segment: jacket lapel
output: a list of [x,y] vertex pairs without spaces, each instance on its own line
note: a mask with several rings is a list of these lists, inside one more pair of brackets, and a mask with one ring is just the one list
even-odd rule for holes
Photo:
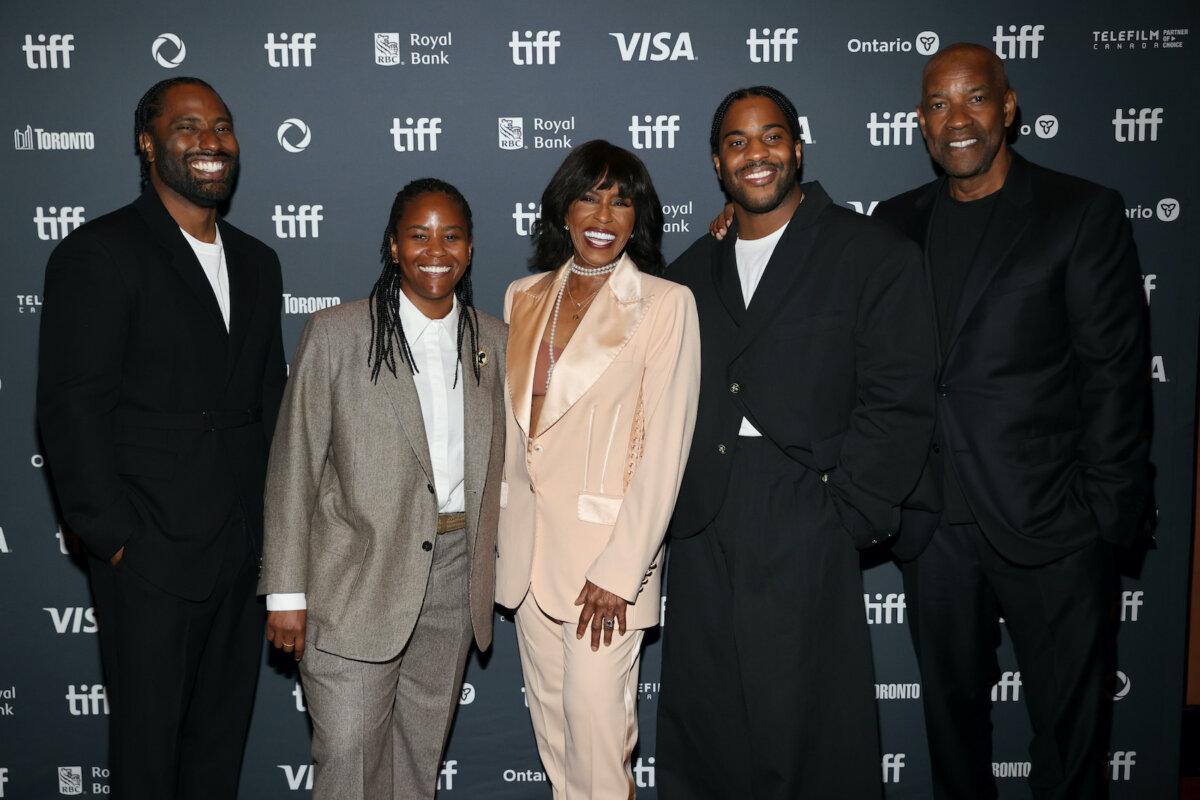
[[[473,366],[477,353],[463,352],[459,380],[463,382],[464,420],[464,485],[469,522],[467,526],[469,550],[473,551],[480,510],[489,462],[493,420],[492,401],[494,374],[494,360],[490,359],[480,367],[480,381],[476,383]],[[481,351],[487,352],[488,344],[480,340]],[[462,313],[469,313],[469,309],[464,308]]]
[[1001,190],[990,222],[976,252],[976,258],[963,286],[961,299],[950,330],[946,354],[952,352],[964,326],[996,274],[1004,264],[1031,221],[1029,175],[1026,162],[1014,153],[1005,184]]
[[222,221],[220,223],[230,290],[230,318],[228,360],[228,371],[231,376],[241,353],[253,315],[258,286],[258,266],[249,260],[238,245],[236,235],[231,235],[228,226]]
[[529,424],[531,413],[533,375],[541,339],[553,309],[559,277],[565,274],[565,266],[554,273],[549,273],[526,290],[514,295],[510,312],[510,327],[507,345],[507,384],[510,395],[509,400],[518,424],[527,436],[531,435]]
[[[645,305],[642,301],[640,272],[626,254],[620,261],[556,362],[550,385],[539,416],[539,434],[551,428],[579,398],[583,396],[600,377],[636,331],[644,315]],[[565,267],[559,271],[565,277]]]
[[919,197],[916,203],[916,211],[910,228],[906,233],[921,247],[923,270],[928,296],[930,301],[935,335],[935,345],[938,363],[941,364],[944,357],[942,350],[941,326],[936,308],[936,296],[934,290],[931,261],[929,255],[928,243],[930,238],[934,211],[944,192],[946,179],[942,178],[932,184],[930,189]]
[[380,370],[379,383],[383,386],[396,414],[402,429],[429,483],[433,483],[433,473],[430,455],[419,398],[412,373],[408,365],[397,359],[397,374],[394,378],[388,370]]
[[724,239],[717,243],[712,252],[712,278],[718,297],[735,324],[741,326],[746,318],[746,309],[736,262],[735,246],[737,239],[736,220],[730,227]]

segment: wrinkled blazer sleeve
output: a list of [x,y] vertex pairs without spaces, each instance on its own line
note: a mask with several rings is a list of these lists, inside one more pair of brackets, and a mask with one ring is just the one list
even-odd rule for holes
[[636,600],[647,569],[661,545],[679,490],[695,426],[700,381],[700,338],[695,300],[687,287],[677,286],[664,293],[654,320],[654,344],[649,350],[642,383],[644,424],[643,454],[628,487],[608,543],[586,572],[586,579],[632,603]]
[[271,449],[266,483],[265,502],[263,572],[258,588],[258,594],[306,592],[310,528],[310,523],[317,501],[320,480],[324,469],[332,431],[331,377],[328,332],[323,320],[317,315],[309,320],[303,332],[292,366],[292,374],[285,390]]

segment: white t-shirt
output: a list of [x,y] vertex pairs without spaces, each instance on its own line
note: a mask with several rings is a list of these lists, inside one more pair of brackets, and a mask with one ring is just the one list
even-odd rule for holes
[[[738,239],[735,244],[735,256],[744,303],[749,307],[751,300],[774,250],[787,227],[786,223],[774,232],[762,238],[751,240]],[[738,435],[757,437],[762,435],[747,419],[743,417]]]
[[230,323],[230,294],[228,274],[219,227],[216,231],[216,239],[214,243],[207,243],[193,237],[181,228],[183,235],[193,250],[208,280],[212,287],[228,332]]

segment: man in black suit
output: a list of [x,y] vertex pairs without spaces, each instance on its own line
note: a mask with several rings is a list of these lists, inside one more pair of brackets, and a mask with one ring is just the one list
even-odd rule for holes
[[280,330],[281,271],[273,250],[218,218],[217,207],[229,197],[238,167],[238,147],[229,110],[213,89],[196,78],[174,78],[151,87],[134,113],[136,141],[148,187],[134,203],[79,227],[54,250],[47,268],[39,363],[38,411],[43,442],[66,524],[82,538],[88,553],[110,709],[110,755],[113,795],[124,800],[235,797],[257,676],[264,612],[255,596],[262,532],[262,495],[269,442],[286,377]]
[[1094,798],[1106,795],[1106,678],[1112,668],[1109,624],[1115,579],[1109,547],[1131,542],[1143,511],[1148,485],[1148,438],[1142,435],[1148,380],[1148,361],[1139,266],[1121,198],[1115,191],[1031,164],[1009,149],[1005,138],[1017,106],[1001,60],[984,46],[958,44],[942,50],[926,64],[918,119],[930,153],[946,176],[879,205],[874,218],[891,222],[924,247],[938,330],[937,424],[926,469],[893,549],[902,563],[909,623],[923,679],[923,698],[936,798],[995,798],[991,767],[990,688],[997,679],[998,616],[1004,617],[1015,649],[1033,728],[1030,783],[1035,798]]
[[698,422],[672,525],[656,766],[660,796],[667,800],[747,798],[878,798],[881,794],[878,729],[858,550],[885,542],[900,528],[900,504],[917,483],[933,429],[934,345],[918,249],[891,228],[835,205],[818,183],[797,183],[802,152],[795,106],[774,88],[756,87],[732,92],[716,110],[710,141],[714,167],[736,210],[732,236],[700,239],[668,269],[668,276],[690,287],[699,311],[703,358]]

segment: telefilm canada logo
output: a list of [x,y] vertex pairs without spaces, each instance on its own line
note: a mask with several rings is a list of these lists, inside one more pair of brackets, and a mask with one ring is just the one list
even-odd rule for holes
[[1189,28],[1161,28],[1157,29],[1092,30],[1092,50],[1097,51],[1127,53],[1154,50],[1177,50],[1183,48],[1189,33]]
[[64,131],[51,131],[26,125],[24,129],[14,129],[14,149],[19,151],[26,150],[95,150],[95,137],[93,132],[83,131],[68,132]]
[[154,60],[163,68],[172,69],[179,67],[185,60],[187,51],[185,43],[177,34],[165,32],[156,37],[151,48],[151,54]]
[[897,37],[889,40],[852,38],[847,41],[847,51],[856,54],[861,53],[871,54],[880,53],[915,53],[924,56],[932,55],[937,52],[940,46],[940,37],[936,32],[927,30],[919,33],[911,39]]

